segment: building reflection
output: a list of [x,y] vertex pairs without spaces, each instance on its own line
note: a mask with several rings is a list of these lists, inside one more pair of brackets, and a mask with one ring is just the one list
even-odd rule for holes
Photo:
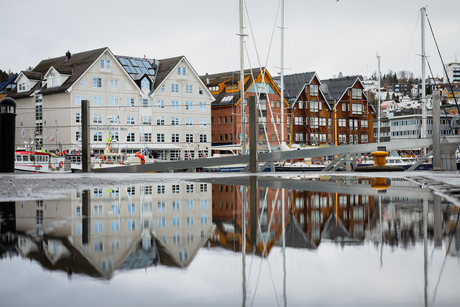
[[[460,257],[460,232],[458,228],[459,208],[444,200],[439,200],[440,206],[436,209],[432,193],[409,181],[369,178],[347,178],[327,177],[314,179],[258,179],[258,188],[249,188],[249,180],[239,179],[239,184],[234,184],[228,179],[213,183],[201,182],[190,182],[122,187],[97,188],[87,191],[72,191],[63,199],[0,203],[1,240],[0,253],[1,258],[18,255],[36,261],[48,270],[65,272],[70,276],[75,273],[106,279],[112,278],[115,271],[136,269],[159,265],[187,268],[201,247],[208,243],[212,247],[220,247],[237,252],[244,251],[266,258],[275,245],[291,248],[315,249],[325,242],[340,244],[361,244],[366,241],[395,248],[407,248],[425,239],[443,238],[449,255]],[[437,229],[435,216],[439,216]]]
[[[17,251],[20,255],[37,261],[44,267],[50,270],[66,271],[69,275],[76,273],[82,273],[90,276],[110,279],[116,270],[127,270],[147,267],[158,264],[183,268],[189,265],[199,249],[207,240],[213,231],[210,184],[204,183],[179,183],[177,184],[159,184],[127,187],[95,188],[89,191],[89,201],[85,204],[82,191],[71,192],[66,199],[15,202],[15,209],[17,240]],[[86,209],[90,216],[82,215]],[[88,240],[83,237],[88,232]]]
[[[250,200],[251,188],[244,186],[238,186],[223,184],[213,184],[212,191],[213,222],[216,224],[216,229],[211,238],[211,246],[220,246],[230,250],[241,251],[242,247],[242,224],[244,219],[246,222],[247,251],[262,256],[267,256],[272,248],[280,237],[283,225],[282,218],[283,202],[285,203],[286,223],[290,222],[289,221],[288,195],[283,196],[281,189],[277,189],[264,187],[259,187],[256,193],[258,201],[256,205],[257,225],[251,225],[250,206],[249,198]],[[250,231],[251,227],[256,229],[256,234],[255,244],[251,244]],[[243,198],[247,200],[243,204]]]
[[[315,191],[291,191],[294,215],[305,232],[317,246],[323,241],[328,240],[345,243],[358,243],[364,240],[366,226],[373,215],[374,211],[374,196],[354,194],[321,192]],[[366,178],[355,179],[357,184],[368,185],[372,182],[372,179]],[[319,179],[320,181],[331,182],[329,178],[324,179]]]

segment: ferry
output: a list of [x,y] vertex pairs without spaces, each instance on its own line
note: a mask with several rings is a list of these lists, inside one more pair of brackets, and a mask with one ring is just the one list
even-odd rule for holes
[[38,151],[34,151],[16,150],[15,153],[15,172],[22,172],[45,173],[69,173],[71,172],[69,163],[68,166],[66,169],[65,158],[61,157],[51,154]]

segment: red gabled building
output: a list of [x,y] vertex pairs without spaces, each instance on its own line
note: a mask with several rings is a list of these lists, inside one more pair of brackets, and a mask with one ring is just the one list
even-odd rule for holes
[[[272,77],[265,68],[257,68],[244,71],[244,94],[246,133],[246,146],[249,147],[249,125],[248,121],[249,115],[249,109],[247,105],[248,98],[252,96],[256,97],[258,124],[259,129],[258,134],[258,144],[262,146],[279,146],[282,141],[287,142],[288,103],[281,104],[281,97],[279,89],[273,81]],[[241,146],[241,137],[242,125],[241,110],[240,77],[239,71],[234,71],[230,72],[201,76],[202,80],[214,96],[216,100],[211,104],[212,140],[212,146],[225,145],[236,145]],[[281,137],[281,125],[284,125],[284,135]],[[281,108],[284,108],[284,120],[281,116]]]

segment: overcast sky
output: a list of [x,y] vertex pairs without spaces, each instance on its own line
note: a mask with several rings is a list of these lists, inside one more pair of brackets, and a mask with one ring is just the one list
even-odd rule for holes
[[[186,56],[198,74],[215,73],[239,69],[239,41],[238,0],[194,0],[140,1],[96,0],[62,1],[41,0],[15,0],[2,3],[3,20],[2,43],[3,47],[0,56],[0,69],[18,72],[30,66],[35,67],[41,60],[61,56],[68,50],[75,53],[108,46],[114,54],[162,59],[182,55]],[[445,63],[455,61],[457,54],[460,60],[460,21],[458,15],[460,11],[460,1],[456,0],[338,0],[285,0],[285,74],[316,71],[321,79],[333,78],[340,72],[344,75],[370,75],[377,70],[377,51],[381,56],[381,72],[408,70],[413,72],[416,77],[421,75],[421,37],[420,7],[427,5],[427,14],[432,25]],[[278,75],[280,64],[280,15],[278,11],[280,0],[245,0],[248,11],[245,15],[247,53],[245,59],[245,67],[266,66],[272,75]],[[429,27],[426,22],[426,50],[434,75],[443,76],[442,65],[436,50]],[[274,26],[275,30],[271,47],[270,43]]]

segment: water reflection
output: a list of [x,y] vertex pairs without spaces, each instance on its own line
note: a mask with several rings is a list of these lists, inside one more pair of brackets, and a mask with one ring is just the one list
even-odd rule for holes
[[88,191],[74,191],[65,199],[51,200],[25,201],[1,205],[3,212],[9,214],[14,207],[15,224],[7,223],[17,238],[17,242],[12,243],[17,245],[15,251],[21,256],[38,261],[42,266],[50,270],[61,270],[69,273],[83,273],[90,276],[110,279],[116,269],[125,270],[148,267],[160,263],[168,266],[187,267],[200,247],[205,243],[213,229],[212,220],[211,191],[207,183],[177,183],[126,187],[98,188]]
[[[238,280],[240,286],[238,305],[254,305],[258,289],[263,293],[267,291],[267,285],[260,275],[272,280],[276,299],[279,306],[307,302],[292,296],[294,268],[305,273],[305,279],[294,282],[306,285],[302,292],[317,293],[319,287],[333,281],[340,274],[346,274],[350,284],[361,282],[360,263],[355,267],[337,267],[337,272],[329,272],[324,265],[332,255],[349,259],[347,251],[362,261],[370,257],[371,250],[358,253],[354,248],[371,247],[378,251],[378,260],[365,270],[392,268],[398,250],[414,253],[411,259],[424,259],[419,271],[423,276],[423,300],[427,306],[434,304],[443,275],[458,276],[458,271],[443,270],[448,257],[460,257],[460,232],[458,228],[459,208],[428,191],[421,186],[408,181],[382,178],[341,178],[328,176],[314,179],[296,178],[231,178],[123,187],[97,188],[87,191],[72,191],[65,199],[22,201],[0,204],[1,226],[1,258],[19,257],[32,260],[48,270],[65,272],[70,278],[75,273],[100,279],[113,280],[115,273],[158,266],[188,269],[194,261],[200,262],[200,250],[215,251],[198,273],[207,276],[209,270],[226,270],[222,250],[239,258],[239,264],[230,266],[231,272],[227,282]],[[435,249],[443,252],[442,267],[432,270]],[[327,292],[320,297],[329,305],[336,305]],[[414,277],[396,276],[406,283],[413,282]],[[375,273],[364,279],[375,282],[379,276]],[[169,282],[166,287],[175,288],[175,282]],[[199,294],[208,295],[205,286]],[[396,303],[389,298],[385,301],[390,305]],[[252,263],[259,263],[258,273]],[[416,252],[421,245],[424,253]],[[456,284],[448,283],[449,290]],[[329,253],[320,253],[322,248]]]

